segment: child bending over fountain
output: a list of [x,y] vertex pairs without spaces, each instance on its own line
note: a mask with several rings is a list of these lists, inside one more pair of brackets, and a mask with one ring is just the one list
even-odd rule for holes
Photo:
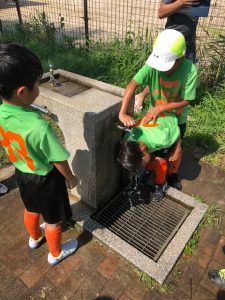
[[[180,131],[176,115],[173,113],[169,113],[165,112],[158,117],[156,123],[151,122],[145,123],[141,119],[140,123],[131,129],[130,133],[126,134],[124,140],[118,143],[116,147],[116,162],[118,163],[128,170],[131,174],[136,175],[145,170],[154,171],[155,175],[155,190],[152,197],[152,200],[159,201],[164,197],[165,190],[167,185],[166,180],[166,176],[177,172],[181,161],[180,148],[181,139],[180,138]],[[176,188],[180,190],[182,186]]]
[[[48,259],[49,264],[54,265],[73,253],[77,248],[78,244],[77,240],[71,240],[61,243],[62,235],[61,221],[67,221],[72,215],[68,195],[67,188],[73,188],[77,185],[78,180],[71,170],[67,161],[69,153],[59,141],[50,124],[44,120],[39,112],[33,110],[30,106],[39,95],[39,81],[42,75],[43,71],[41,63],[37,56],[28,49],[15,43],[0,43],[0,95],[4,103],[0,107],[0,141],[6,152],[9,158],[16,168],[16,177],[23,202],[25,207],[24,214],[24,220],[25,226],[30,236],[28,245],[32,249],[36,249],[41,245],[46,237],[49,250]],[[41,214],[45,222],[39,226],[39,221]]]
[[[173,29],[167,29],[160,33],[155,42],[153,48],[153,50],[146,63],[138,72],[130,82],[125,91],[119,115],[119,119],[125,125],[123,126],[131,127],[135,125],[135,121],[131,116],[127,114],[128,106],[134,94],[137,87],[142,85],[147,86],[138,98],[141,99],[138,103],[136,101],[136,110],[140,109],[146,95],[150,94],[150,102],[149,109],[144,118],[143,122],[146,124],[151,120],[155,122],[160,114],[164,112],[175,111],[178,117],[178,122],[180,129],[182,139],[186,128],[188,108],[189,102],[195,99],[196,90],[197,74],[196,66],[184,58],[186,49],[184,36],[179,32]],[[167,178],[169,184],[175,188],[182,186],[178,179],[177,173],[171,173]],[[182,153],[180,145],[180,155]]]

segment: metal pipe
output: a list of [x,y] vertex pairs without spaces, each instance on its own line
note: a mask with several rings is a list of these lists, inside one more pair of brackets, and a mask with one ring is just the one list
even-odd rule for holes
[[131,129],[127,128],[129,127],[120,126],[122,125],[117,125],[117,128],[123,131],[131,133]]
[[38,110],[43,113],[50,116],[52,114],[47,108],[40,106],[36,104],[31,104],[31,108],[32,106],[33,108]]
[[20,24],[24,23],[22,21],[22,17],[20,7],[19,0],[14,0],[15,3],[18,16],[19,22]]
[[2,35],[3,31],[1,18],[0,20],[0,32]]
[[85,29],[85,36],[86,46],[88,46],[89,42],[88,44],[89,40],[89,31],[88,20],[89,22],[88,13],[88,5],[87,0],[84,0],[84,15],[83,19],[84,17]]

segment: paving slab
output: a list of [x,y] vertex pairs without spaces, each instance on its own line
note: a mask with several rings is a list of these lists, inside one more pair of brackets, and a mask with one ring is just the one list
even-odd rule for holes
[[[23,205],[16,187],[14,179],[5,177],[4,183],[9,187],[9,194],[0,197],[0,286],[0,299],[47,299],[54,300],[63,299],[90,300],[94,299],[105,300],[150,300],[191,299],[202,300],[225,299],[225,293],[210,282],[207,276],[208,269],[220,268],[225,266],[225,256],[223,252],[224,236],[223,227],[215,226],[203,230],[198,249],[194,255],[187,260],[179,261],[165,283],[171,287],[171,292],[167,291],[164,295],[157,289],[147,289],[146,285],[139,277],[134,266],[96,239],[89,233],[78,227],[63,233],[63,240],[74,237],[78,238],[80,246],[75,254],[57,266],[49,267],[47,260],[47,244],[34,251],[29,251],[27,243],[28,238],[23,225]],[[199,175],[192,179],[187,177],[187,169],[181,169],[182,182],[184,187],[184,191],[191,196],[194,191],[203,196],[206,203],[210,205],[213,203],[219,205],[225,200],[224,185],[225,172],[200,162],[201,169]],[[186,165],[194,162],[186,156]],[[214,198],[211,188],[214,187]],[[210,173],[210,185],[209,180]]]

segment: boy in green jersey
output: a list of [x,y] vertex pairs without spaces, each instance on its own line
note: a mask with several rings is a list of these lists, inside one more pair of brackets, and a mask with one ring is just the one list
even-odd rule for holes
[[[42,244],[45,236],[49,249],[48,260],[49,264],[54,265],[73,253],[77,248],[78,244],[77,240],[71,240],[61,243],[62,235],[61,221],[65,221],[72,216],[66,184],[68,188],[72,188],[76,186],[78,182],[77,178],[73,174],[69,166],[67,160],[70,154],[59,141],[50,124],[44,120],[39,112],[33,110],[30,106],[39,95],[39,81],[42,75],[43,71],[41,63],[37,56],[28,49],[15,43],[0,43],[0,93],[3,103],[0,107],[0,141],[7,154],[9,159],[16,166],[16,177],[25,208],[24,213],[24,224],[30,236],[28,245],[32,249],[38,248]],[[39,221],[41,214],[45,222],[39,226]]]
[[[176,172],[179,167],[180,161],[179,156],[177,160],[171,160],[171,158],[176,156],[177,149],[180,142],[180,132],[175,114],[166,112],[160,115],[157,119],[156,123],[151,122],[145,124],[142,120],[139,124],[131,129],[129,134],[126,135],[124,140],[119,143],[116,148],[116,162],[128,170],[131,174],[137,174],[141,171],[144,170],[154,171],[155,175],[155,190],[152,196],[152,200],[159,201],[163,198],[166,187],[166,180],[167,170],[169,171]],[[169,167],[167,161],[167,160],[169,160]]]
[[[121,108],[119,114],[119,119],[125,126],[130,127],[135,126],[135,121],[131,116],[127,114],[128,106],[131,99],[134,94],[137,87],[141,85],[148,86],[142,93],[143,97],[140,103],[136,104],[136,108],[141,106],[145,96],[150,93],[151,99],[149,109],[144,118],[144,123],[146,124],[150,121],[155,122],[160,113],[174,111],[177,115],[182,139],[186,128],[188,106],[189,102],[195,99],[196,92],[197,74],[196,66],[189,61],[184,57],[186,48],[184,36],[178,31],[171,29],[167,29],[160,33],[155,42],[153,48],[153,50],[146,63],[139,71],[130,82],[127,87],[124,94]],[[181,188],[181,184],[178,179],[177,173],[168,174],[167,179],[170,185],[179,189]],[[181,158],[182,153],[181,146],[180,145],[179,154]]]

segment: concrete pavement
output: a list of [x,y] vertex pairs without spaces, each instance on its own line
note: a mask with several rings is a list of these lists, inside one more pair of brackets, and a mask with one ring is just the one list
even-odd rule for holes
[[[63,299],[90,300],[94,299],[111,300],[132,300],[191,299],[202,300],[225,299],[225,291],[220,290],[209,281],[207,277],[208,269],[214,269],[225,267],[225,255],[222,250],[225,243],[225,222],[223,217],[215,226],[205,228],[202,232],[198,248],[192,257],[180,259],[166,281],[166,288],[160,292],[159,288],[149,289],[137,274],[136,269],[121,257],[92,237],[90,233],[83,231],[78,226],[63,233],[63,240],[74,237],[79,239],[79,248],[75,254],[58,265],[53,267],[48,265],[47,258],[48,249],[46,244],[36,250],[31,251],[28,247],[28,237],[23,224],[23,205],[13,177],[3,181],[10,189],[9,194],[0,197],[0,300],[31,299]],[[216,204],[225,210],[225,197],[224,193],[225,171],[213,167],[207,164],[201,163],[185,154],[181,170],[181,175],[183,186],[183,191],[190,195],[197,195],[202,197],[207,204],[211,205]]]

